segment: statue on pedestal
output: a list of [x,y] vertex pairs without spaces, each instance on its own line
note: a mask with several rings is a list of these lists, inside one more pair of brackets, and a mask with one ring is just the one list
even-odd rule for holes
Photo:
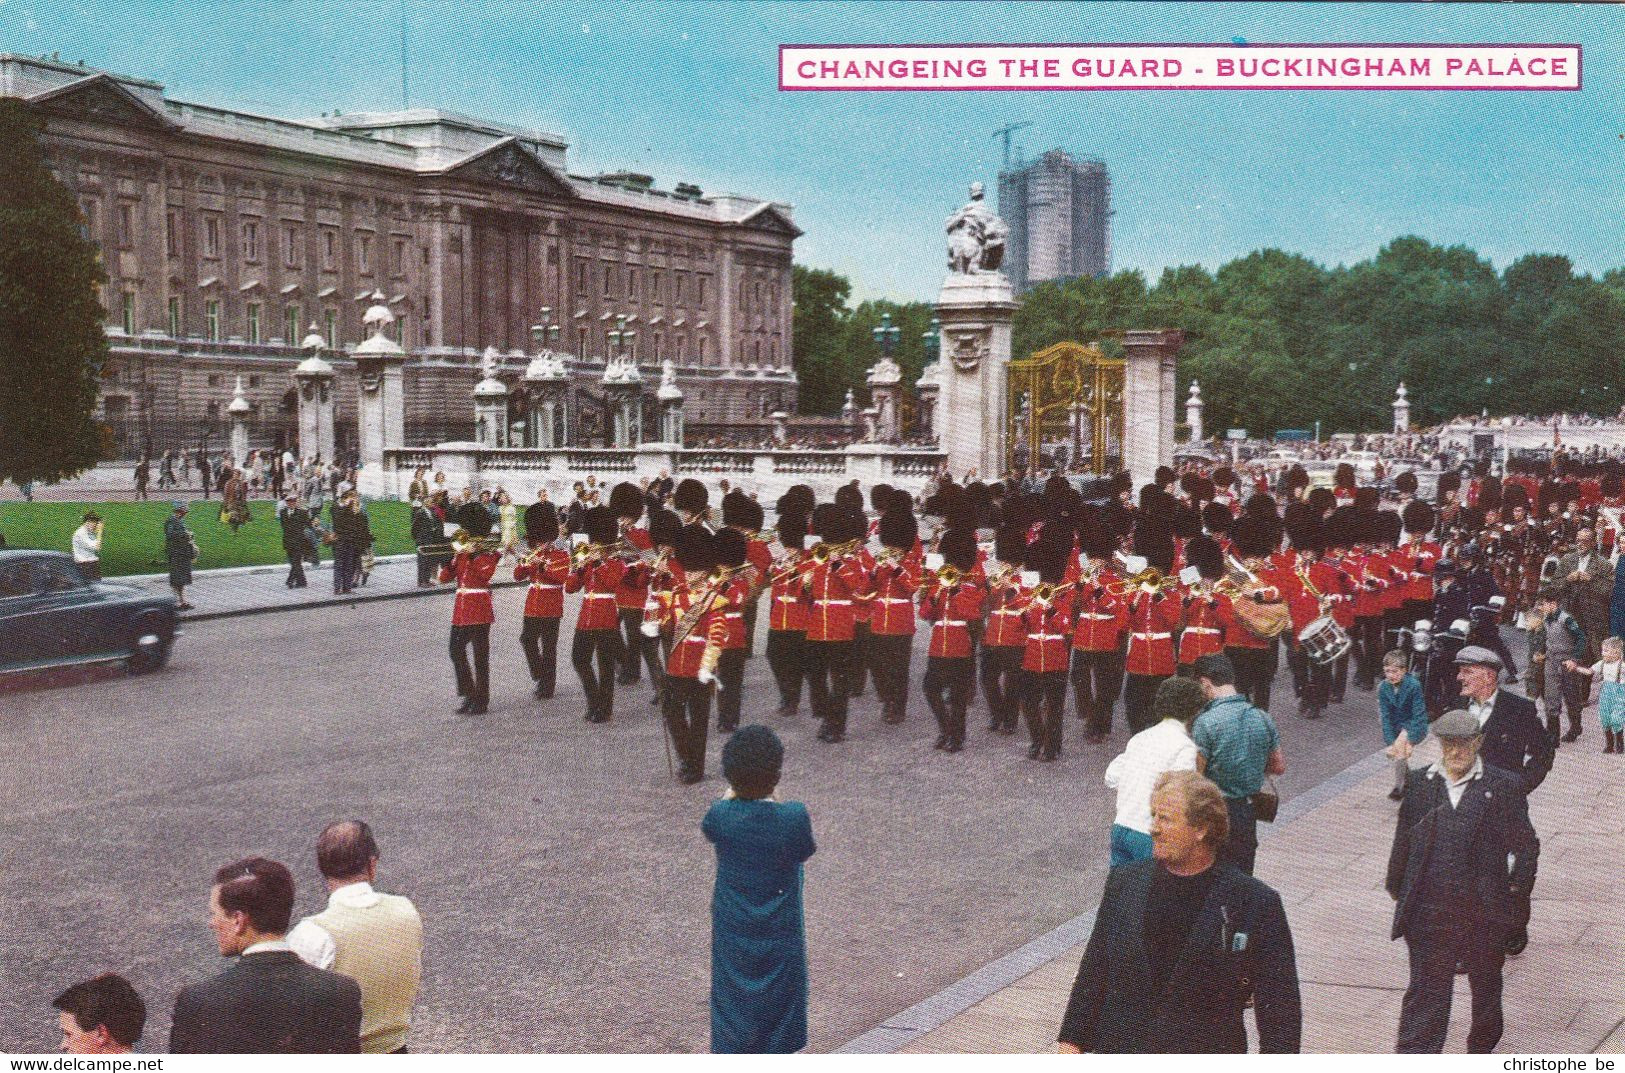
[[970,187],[970,201],[947,219],[946,230],[948,241],[948,266],[951,273],[963,275],[994,274],[1000,269],[1009,231],[1008,225],[984,204],[985,188],[981,182],[973,182]]

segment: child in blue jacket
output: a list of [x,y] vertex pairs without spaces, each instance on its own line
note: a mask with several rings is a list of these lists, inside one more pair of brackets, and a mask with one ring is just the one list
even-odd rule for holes
[[1421,683],[1409,672],[1407,652],[1397,649],[1386,653],[1382,662],[1384,681],[1377,689],[1383,732],[1388,755],[1394,759],[1395,786],[1388,796],[1393,800],[1400,800],[1403,796],[1409,769],[1409,759],[1415,746],[1427,736],[1429,723]]

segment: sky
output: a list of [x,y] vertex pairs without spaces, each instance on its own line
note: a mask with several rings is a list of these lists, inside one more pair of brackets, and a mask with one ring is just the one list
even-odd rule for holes
[[[401,21],[407,25],[409,101],[565,135],[572,173],[640,170],[668,190],[679,181],[789,203],[805,235],[795,244],[797,262],[847,275],[857,298],[933,299],[944,275],[942,223],[978,178],[994,192],[1003,150],[991,132],[1009,122],[1032,122],[1015,140],[1029,158],[1054,147],[1105,159],[1114,184],[1112,269],[1141,269],[1153,282],[1165,267],[1196,263],[1212,268],[1258,248],[1281,247],[1329,266],[1366,259],[1400,234],[1471,247],[1501,267],[1527,252],[1562,253],[1591,274],[1625,264],[1625,8],[1574,5],[829,3],[483,2],[476,0],[81,0],[0,0],[0,51],[45,54],[163,83],[170,98],[290,117],[392,109],[401,106]],[[1256,92],[780,93],[776,87],[779,43],[1225,42],[1577,43],[1584,48],[1582,92]]]

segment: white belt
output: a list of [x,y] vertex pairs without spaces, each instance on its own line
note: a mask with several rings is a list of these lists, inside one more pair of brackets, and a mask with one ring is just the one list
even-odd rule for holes
[[960,620],[943,620],[933,624],[937,627],[967,627],[967,622]]
[[1220,628],[1216,627],[1186,627],[1184,631],[1186,633],[1217,634],[1222,632]]
[[613,593],[589,592],[583,595],[583,599],[615,599],[617,594]]
[[707,643],[707,638],[702,636],[694,636],[692,633],[683,639],[683,643],[696,643],[703,644]]
[[816,598],[812,601],[817,604],[832,606],[847,606],[853,602],[848,599],[820,599]]
[[1062,634],[1030,633],[1028,638],[1042,641],[1059,640],[1066,640],[1068,635]]
[[[994,610],[991,614],[1004,616],[1015,615],[1020,615],[1024,612],[1020,609],[1004,608],[1000,608]],[[1106,617],[1113,617],[1111,616],[1103,616]]]
[[489,594],[490,588],[460,588],[456,590],[459,595],[468,594]]
[[743,619],[743,612],[724,612],[722,616],[726,619]]
[[777,602],[792,603],[800,602],[801,598],[797,596],[789,595],[779,595],[774,598]]
[[531,587],[535,589],[557,590],[563,588],[560,584],[536,582],[532,582]]
[[1111,621],[1117,618],[1116,614],[1106,613],[1095,613],[1085,612],[1080,614],[1080,618],[1085,618],[1097,621]]
[[1130,637],[1151,640],[1170,639],[1172,635],[1168,632],[1133,632]]
[[900,604],[907,605],[912,603],[911,598],[883,597],[876,597],[875,602],[886,604]]

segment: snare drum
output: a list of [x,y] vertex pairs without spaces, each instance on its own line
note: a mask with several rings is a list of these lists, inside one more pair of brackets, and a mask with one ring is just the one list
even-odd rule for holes
[[1305,655],[1316,664],[1327,664],[1333,662],[1349,652],[1352,642],[1348,634],[1330,615],[1314,619],[1297,636]]

